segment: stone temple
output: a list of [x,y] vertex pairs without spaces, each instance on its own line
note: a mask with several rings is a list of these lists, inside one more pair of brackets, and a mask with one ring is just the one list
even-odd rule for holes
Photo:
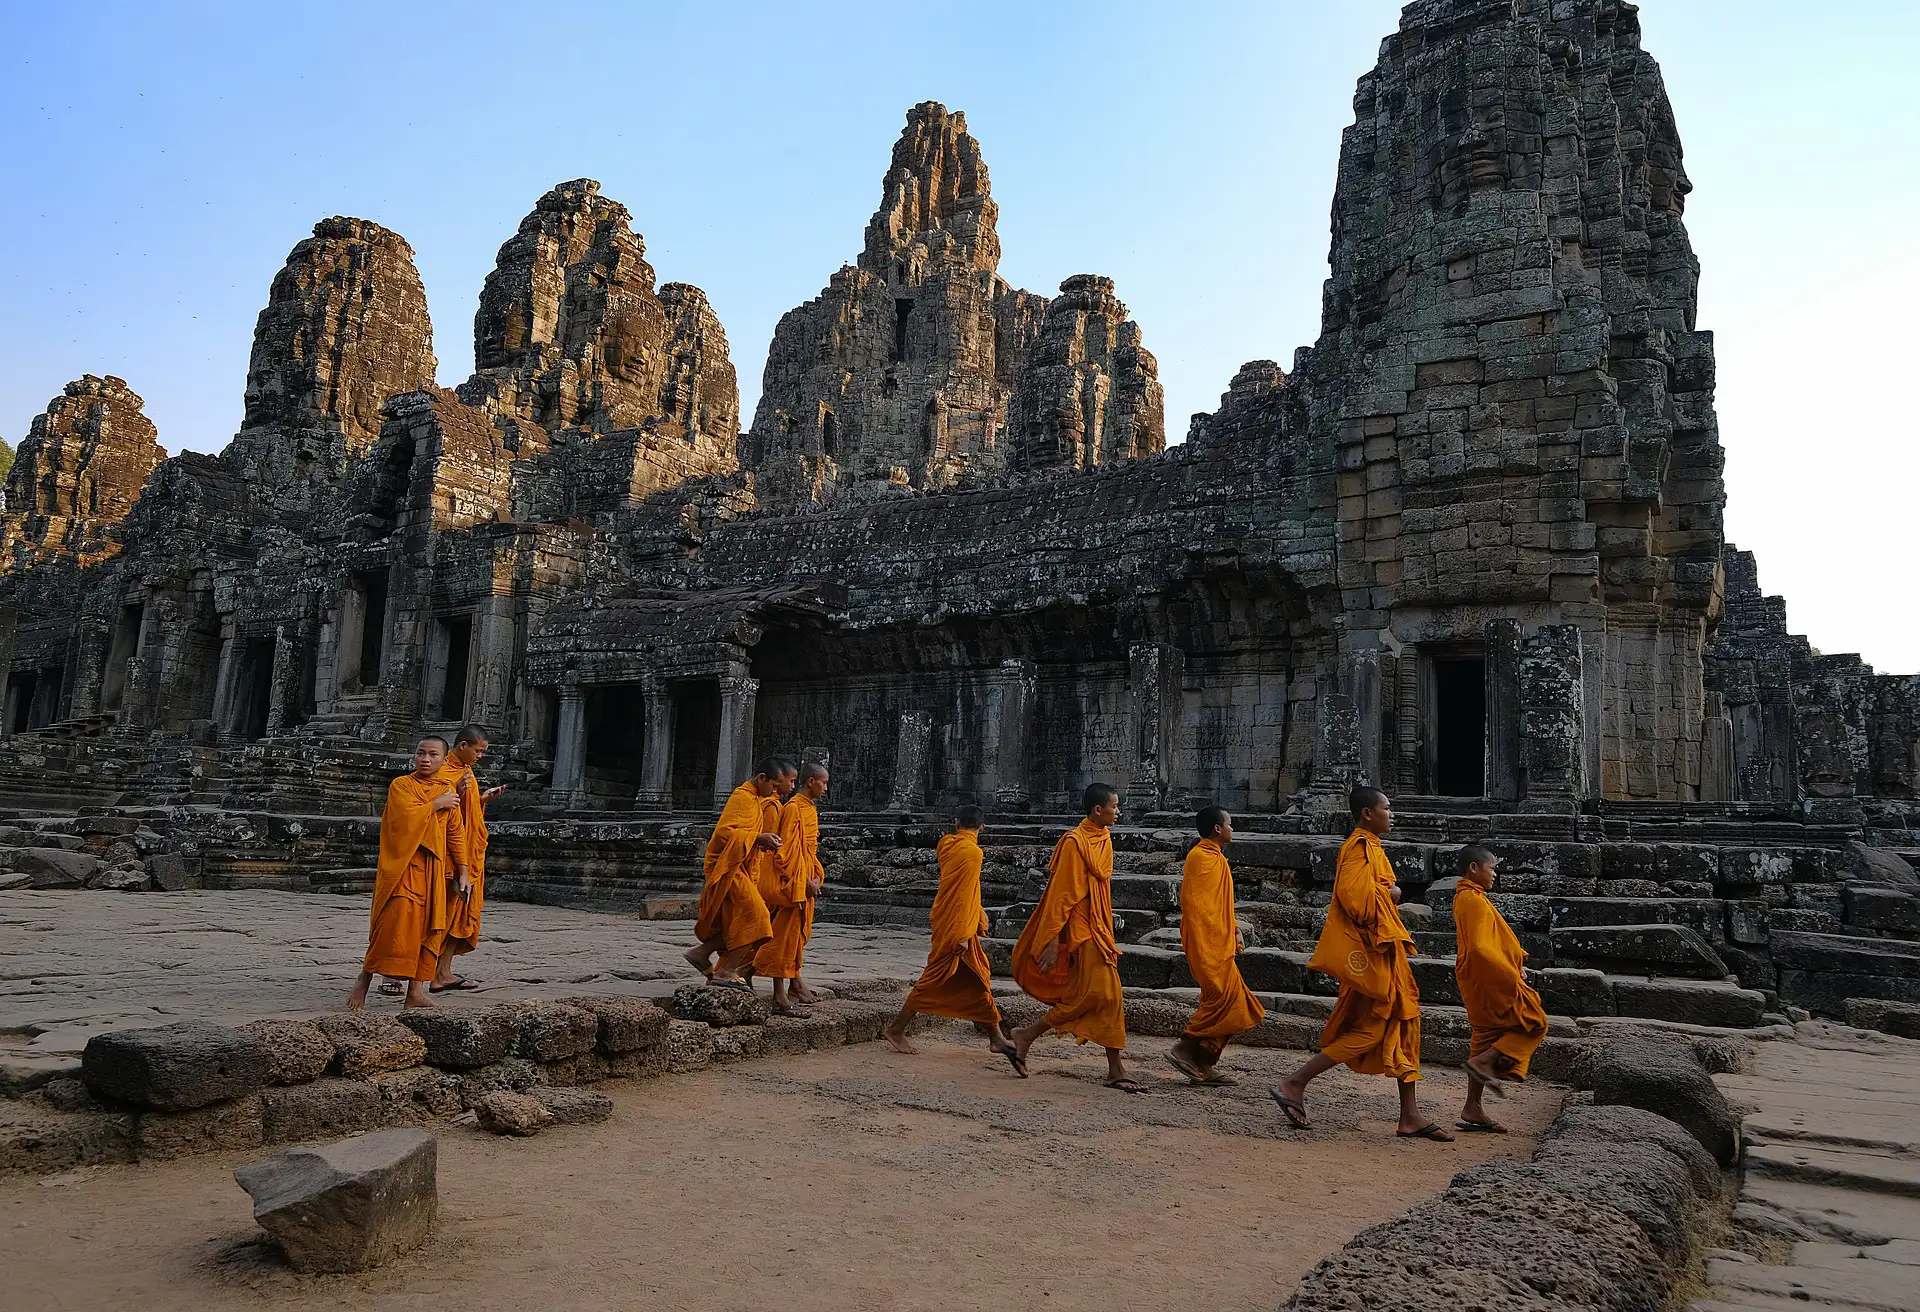
[[1289,362],[1251,361],[1171,447],[1149,338],[1107,276],[1067,271],[1051,297],[1005,282],[985,154],[960,113],[930,102],[909,109],[857,256],[777,326],[755,414],[743,417],[726,332],[698,287],[657,281],[629,211],[582,178],[537,200],[479,291],[472,377],[441,388],[427,305],[407,241],[367,219],[327,217],[293,247],[257,321],[242,427],[222,454],[166,456],[127,381],[89,376],[66,385],[20,444],[0,522],[0,775],[9,811],[85,834],[103,852],[140,827],[175,881],[352,888],[370,862],[376,802],[416,734],[477,720],[493,731],[488,771],[508,783],[490,880],[500,895],[627,908],[695,885],[701,821],[762,753],[831,761],[828,917],[918,923],[932,892],[931,845],[943,807],[980,799],[996,819],[987,883],[1004,938],[1037,893],[1047,840],[1090,780],[1120,785],[1128,815],[1118,901],[1138,972],[1172,918],[1183,812],[1212,800],[1241,814],[1242,907],[1280,971],[1319,924],[1347,788],[1366,779],[1394,793],[1407,886],[1430,949],[1447,951],[1450,844],[1490,839],[1508,863],[1507,911],[1540,965],[1568,976],[1555,1007],[1749,1024],[1790,1006],[1841,1015],[1849,1001],[1920,1002],[1919,678],[1886,676],[1796,638],[1750,557],[1725,540],[1713,336],[1695,323],[1698,266],[1682,219],[1690,184],[1661,74],[1620,0],[1418,0],[1358,84],[1339,159],[1320,335]]

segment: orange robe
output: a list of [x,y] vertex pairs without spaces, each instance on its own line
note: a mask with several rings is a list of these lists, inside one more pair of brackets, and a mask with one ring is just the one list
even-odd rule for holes
[[1236,962],[1238,931],[1231,867],[1216,842],[1207,838],[1191,849],[1185,860],[1181,890],[1181,942],[1190,970],[1201,991],[1200,1002],[1184,1033],[1215,1061],[1229,1039],[1259,1023],[1265,1010],[1247,987]]
[[449,760],[442,767],[438,778],[454,790],[461,800],[460,822],[465,834],[465,862],[472,884],[471,897],[460,899],[455,888],[449,888],[449,920],[445,941],[445,952],[458,955],[473,951],[479,940],[484,894],[485,860],[489,839],[479,785],[470,767]]
[[939,884],[930,915],[932,938],[926,967],[906,999],[905,1007],[912,1011],[992,1025],[999,1025],[1002,1016],[990,991],[990,965],[979,940],[990,928],[982,905],[981,874],[984,859],[976,831],[961,830],[942,838],[938,844]]
[[1528,954],[1481,887],[1463,878],[1456,891],[1453,909],[1458,944],[1455,970],[1471,1028],[1470,1053],[1476,1056],[1492,1047],[1512,1061],[1514,1078],[1525,1079],[1531,1057],[1548,1033],[1547,1015],[1539,993],[1526,982],[1523,967]]
[[[1125,1026],[1111,898],[1113,851],[1110,832],[1085,820],[1058,841],[1050,863],[1051,878],[1044,897],[1027,924],[1013,952],[1013,975],[1025,993],[1052,1005],[1044,1020],[1054,1030],[1116,1050],[1125,1047]],[[1043,970],[1035,958],[1047,942],[1060,943],[1055,969]]]
[[371,908],[369,948],[361,967],[366,973],[427,982],[433,979],[448,924],[447,886],[455,855],[465,850],[459,807],[436,812],[431,803],[449,790],[437,777],[425,783],[410,774],[392,781],[381,821],[378,866]]
[[1414,949],[1390,891],[1397,880],[1377,836],[1357,828],[1340,849],[1333,898],[1310,968],[1331,975],[1339,981],[1338,999],[1321,1035],[1321,1052],[1362,1074],[1387,1074],[1404,1083],[1419,1079],[1420,1024],[1418,988],[1407,959]]
[[704,861],[705,880],[695,931],[703,943],[719,938],[724,952],[762,943],[772,935],[769,912],[757,884],[758,861],[754,844],[760,834],[768,831],[763,802],[750,783],[737,787],[729,798],[707,846]]
[[809,880],[825,876],[818,854],[819,821],[817,807],[809,797],[797,792],[780,811],[778,833],[783,843],[767,863],[774,871],[765,900],[772,911],[771,937],[755,956],[754,971],[769,978],[794,979],[800,972],[804,948],[811,935],[816,900],[808,890]]

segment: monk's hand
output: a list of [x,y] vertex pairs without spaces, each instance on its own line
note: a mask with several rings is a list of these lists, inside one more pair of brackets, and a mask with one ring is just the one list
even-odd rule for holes
[[755,846],[757,850],[776,851],[781,845],[781,840],[777,835],[770,833],[762,833],[755,839]]
[[1039,952],[1036,957],[1036,961],[1042,970],[1051,971],[1056,967],[1059,956],[1059,943],[1057,939],[1047,943]]
[[1401,903],[1402,899],[1402,889],[1398,884],[1394,884],[1389,889],[1393,902],[1397,905]]
[[457,883],[457,895],[463,899],[469,899],[473,893],[474,885],[471,876],[464,873],[459,876]]
[[807,882],[807,889],[809,896],[817,896],[820,892],[823,886],[823,879],[819,877],[810,877]]
[[501,784],[485,790],[480,794],[480,801],[484,805],[504,793],[507,789],[507,785]]
[[432,809],[437,812],[453,809],[461,805],[458,796],[450,791],[435,798],[432,803]]
[[1243,934],[1236,928],[1235,941],[1235,955],[1243,954],[1245,950],[1245,944]]

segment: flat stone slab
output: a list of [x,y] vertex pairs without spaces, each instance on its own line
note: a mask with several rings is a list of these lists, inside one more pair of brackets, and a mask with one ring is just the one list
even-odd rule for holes
[[1615,925],[1555,927],[1549,934],[1555,959],[1601,965],[1622,973],[1639,966],[1646,973],[1719,980],[1731,973],[1722,958],[1698,931],[1686,925],[1657,924],[1649,925]]
[[433,1136],[419,1129],[395,1129],[352,1137],[321,1148],[295,1148],[236,1170],[235,1178],[254,1200],[253,1217],[276,1238],[291,1265],[301,1272],[351,1272],[375,1267],[422,1244],[430,1232],[437,1212],[437,1144]]
[[1920,1197],[1920,1160],[1904,1160],[1882,1153],[1836,1149],[1797,1144],[1750,1144],[1743,1158],[1748,1174],[1768,1175],[1847,1188]]

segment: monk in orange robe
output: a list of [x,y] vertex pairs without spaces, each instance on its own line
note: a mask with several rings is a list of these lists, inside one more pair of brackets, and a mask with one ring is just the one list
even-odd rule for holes
[[1304,1105],[1304,1091],[1311,1080],[1340,1063],[1362,1074],[1387,1074],[1398,1082],[1400,1109],[1396,1133],[1401,1137],[1449,1141],[1455,1136],[1421,1113],[1416,1099],[1420,1044],[1419,991],[1408,962],[1413,940],[1397,913],[1401,892],[1380,842],[1392,825],[1389,798],[1378,789],[1363,785],[1353,788],[1349,801],[1355,827],[1339,852],[1333,896],[1319,943],[1308,966],[1339,980],[1337,1002],[1322,1031],[1321,1050],[1269,1092],[1293,1127],[1310,1128]]
[[460,822],[465,834],[465,862],[469,885],[450,892],[448,926],[436,976],[429,990],[433,993],[478,988],[476,984],[453,973],[453,957],[473,951],[479,942],[484,893],[485,861],[489,837],[485,817],[486,805],[505,791],[504,785],[480,790],[472,768],[488,753],[488,735],[483,727],[469,724],[460,729],[440,771],[440,779],[453,789],[460,802]]
[[459,799],[440,777],[448,746],[442,737],[428,736],[416,746],[414,773],[392,780],[380,827],[380,851],[370,919],[370,943],[360,974],[348,1000],[348,1010],[361,1010],[374,975],[407,979],[406,1008],[432,1007],[426,985],[434,978],[449,919],[448,896],[449,873],[457,885],[466,886],[465,837],[460,822]]
[[818,1000],[799,980],[803,954],[812,929],[816,899],[823,885],[824,869],[818,855],[819,825],[817,803],[827,790],[830,775],[824,764],[808,761],[798,772],[798,787],[778,815],[779,849],[765,856],[773,876],[765,887],[765,899],[772,913],[772,937],[756,953],[753,972],[773,980],[773,1013],[798,1017],[810,1014],[794,1004]]
[[1023,1079],[1026,1073],[1025,1063],[1002,1028],[1002,1015],[991,992],[989,963],[980,941],[990,928],[982,902],[981,879],[984,857],[979,841],[984,819],[980,806],[962,806],[954,818],[954,831],[941,839],[936,849],[940,880],[930,915],[932,938],[925,970],[906,998],[900,1013],[883,1030],[883,1037],[898,1053],[918,1054],[905,1033],[915,1014],[929,1014],[970,1021],[978,1032],[988,1037],[992,1050],[1006,1056]]
[[1212,1085],[1232,1084],[1237,1081],[1215,1069],[1227,1041],[1260,1022],[1265,1010],[1245,984],[1235,958],[1245,947],[1237,920],[1231,868],[1221,849],[1232,841],[1232,816],[1222,808],[1210,805],[1198,813],[1195,825],[1202,839],[1186,856],[1181,887],[1181,942],[1191,972],[1202,993],[1199,1004],[1185,1031],[1168,1052],[1166,1060],[1195,1084]]
[[1051,1005],[1043,1017],[1011,1032],[1019,1067],[1025,1063],[1032,1043],[1044,1033],[1055,1031],[1100,1044],[1107,1052],[1108,1086],[1130,1093],[1146,1093],[1146,1085],[1129,1077],[1124,1065],[1125,1023],[1111,900],[1113,850],[1110,829],[1119,816],[1118,793],[1106,784],[1092,784],[1083,794],[1087,818],[1059,840],[1052,855],[1048,889],[1013,950],[1013,975],[1025,993]]
[[1482,1094],[1486,1089],[1505,1097],[1504,1083],[1525,1080],[1532,1056],[1548,1033],[1547,1013],[1538,992],[1526,982],[1523,967],[1528,955],[1487,894],[1496,880],[1497,859],[1483,846],[1469,846],[1459,854],[1463,869],[1452,906],[1457,936],[1456,975],[1471,1028],[1468,1088],[1457,1130],[1502,1134],[1507,1129],[1483,1111]]
[[770,759],[761,763],[752,779],[734,789],[707,844],[704,860],[705,881],[695,927],[700,942],[684,956],[717,986],[751,989],[743,974],[760,946],[772,936],[771,918],[760,888],[760,855],[778,850],[777,813],[769,814],[767,803],[777,807],[785,761]]

